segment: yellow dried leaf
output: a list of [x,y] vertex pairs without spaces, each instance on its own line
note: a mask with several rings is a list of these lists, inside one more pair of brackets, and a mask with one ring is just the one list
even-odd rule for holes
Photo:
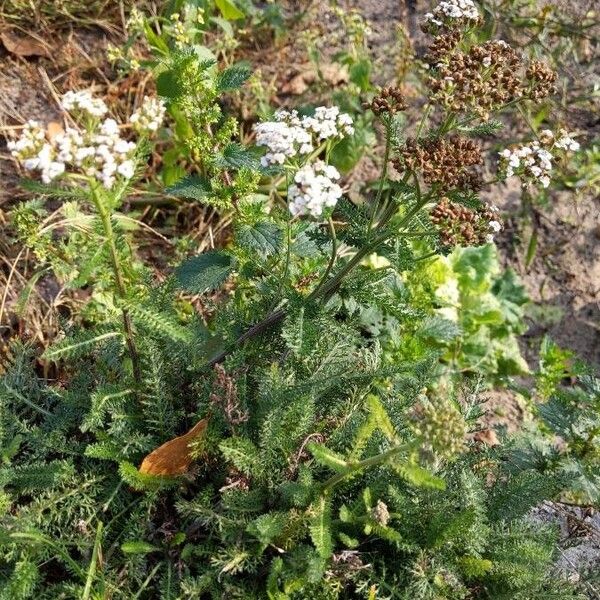
[[175,438],[166,442],[145,457],[139,469],[140,473],[155,475],[171,476],[183,474],[188,471],[193,459],[191,455],[190,444],[201,437],[204,433],[208,424],[208,419],[206,418],[200,421],[184,435]]

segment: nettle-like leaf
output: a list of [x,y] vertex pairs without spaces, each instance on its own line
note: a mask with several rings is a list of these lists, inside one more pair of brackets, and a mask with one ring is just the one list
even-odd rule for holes
[[221,71],[217,79],[217,91],[222,92],[231,91],[239,88],[248,80],[252,73],[251,69],[248,65],[241,64],[237,65],[233,65]]
[[225,169],[231,169],[236,170],[243,169],[247,169],[264,173],[269,173],[273,172],[273,168],[267,168],[263,167],[260,161],[260,157],[262,153],[259,148],[247,148],[237,143],[232,142],[226,145],[223,149],[221,154],[216,156],[215,161],[216,166]]
[[283,233],[280,227],[274,222],[264,220],[252,225],[244,224],[237,230],[236,240],[241,247],[254,252],[265,258],[278,253],[282,246],[283,238]]
[[268,513],[258,517],[248,525],[246,531],[258,539],[262,543],[266,545],[271,543],[276,538],[282,534],[287,520],[286,513]]
[[190,175],[182,179],[175,184],[165,189],[168,194],[178,197],[197,200],[204,200],[211,195],[212,191],[210,182],[204,177],[197,175]]
[[175,275],[180,287],[191,293],[201,294],[215,290],[225,281],[235,268],[235,259],[228,254],[218,251],[211,251],[189,259],[180,265],[175,271]]
[[448,343],[454,340],[461,335],[462,331],[460,326],[456,322],[440,317],[432,317],[425,320],[416,332],[418,336],[424,339],[432,340],[435,344],[440,343]]

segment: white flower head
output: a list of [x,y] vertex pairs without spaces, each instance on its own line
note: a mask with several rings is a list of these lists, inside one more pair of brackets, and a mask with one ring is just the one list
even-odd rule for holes
[[470,22],[479,20],[479,13],[475,5],[472,0],[448,0],[440,2],[431,12],[425,14],[424,19],[426,25],[430,24],[439,27],[445,24],[452,25],[468,25]]
[[142,133],[148,135],[156,132],[163,122],[166,108],[164,103],[161,99],[153,97],[145,96],[141,105],[130,117],[130,122],[138,133]]
[[340,174],[334,167],[319,160],[305,165],[297,171],[293,184],[289,186],[288,191],[289,210],[293,216],[300,216],[309,215],[318,219],[327,208],[333,208],[342,194],[342,188],[335,182],[340,178]]
[[64,110],[74,113],[80,112],[96,118],[101,117],[107,113],[108,109],[105,103],[100,98],[94,98],[88,90],[82,91],[69,91],[64,94],[61,101],[61,105]]

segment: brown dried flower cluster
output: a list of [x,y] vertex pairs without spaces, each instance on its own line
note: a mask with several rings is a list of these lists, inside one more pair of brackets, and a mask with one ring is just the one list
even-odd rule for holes
[[486,118],[495,109],[522,96],[524,92],[521,74],[524,66],[520,57],[509,45],[502,41],[492,41],[473,46],[467,52],[455,51],[452,47],[455,39],[450,33],[441,40],[435,39],[428,56],[431,72],[428,83],[433,93],[433,100],[456,112],[465,112],[472,111]]
[[370,103],[364,103],[363,108],[372,110],[375,115],[379,116],[386,113],[393,114],[405,110],[407,107],[404,96],[399,88],[389,86],[382,89],[378,95],[374,97]]
[[452,54],[459,44],[462,38],[461,31],[454,31],[444,32],[434,37],[432,42],[428,48],[427,53],[424,57],[424,61],[431,67],[439,63]]
[[491,241],[494,232],[499,231],[502,227],[498,214],[495,210],[487,206],[482,206],[474,211],[460,204],[450,201],[447,197],[443,197],[439,203],[431,212],[431,219],[439,232],[441,243],[446,247],[461,246],[477,246]]
[[236,386],[235,379],[227,373],[222,365],[216,364],[214,367],[216,378],[213,384],[213,391],[210,396],[211,403],[221,409],[228,423],[233,427],[242,423],[249,419],[249,414],[241,408]]
[[549,67],[541,61],[534,60],[529,65],[526,71],[526,77],[530,85],[530,89],[528,95],[533,101],[538,101],[552,94],[556,93],[555,83],[558,75]]
[[414,139],[408,139],[400,152],[400,157],[393,162],[398,171],[409,170],[421,173],[424,181],[430,185],[438,185],[442,191],[453,189],[476,190],[480,189],[480,179],[478,174],[470,168],[483,163],[483,158],[479,146],[472,140],[460,137],[450,137],[431,140],[418,141]]

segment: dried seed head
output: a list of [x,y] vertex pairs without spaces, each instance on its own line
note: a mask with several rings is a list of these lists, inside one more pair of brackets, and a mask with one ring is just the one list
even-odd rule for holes
[[480,147],[472,140],[460,137],[451,137],[447,139],[440,138],[432,140],[417,141],[409,138],[400,152],[400,157],[395,160],[394,164],[399,171],[410,170],[421,174],[426,184],[438,186],[442,192],[452,189],[477,190],[480,186],[480,179],[477,173],[470,168],[483,162]]
[[496,209],[488,206],[483,206],[472,210],[460,204],[450,201],[447,197],[443,197],[436,207],[432,211],[430,217],[439,233],[441,242],[445,247],[462,246],[478,246],[493,241],[493,234],[502,229],[502,224]]
[[465,52],[457,49],[458,39],[455,33],[447,33],[434,39],[426,57],[430,70],[428,84],[432,92],[431,100],[455,112],[474,112],[486,119],[494,109],[523,96],[522,74],[524,65],[520,57],[509,45],[502,41],[492,41],[472,46]]
[[406,109],[407,107],[404,96],[399,88],[390,86],[382,89],[378,95],[374,97],[370,103],[364,103],[363,106],[366,109],[370,109],[375,115],[380,116],[386,113],[391,115]]
[[555,83],[558,75],[547,65],[541,61],[533,60],[529,65],[526,71],[526,77],[529,83],[530,87],[528,91],[528,97],[535,101],[539,101],[550,95],[556,93]]
[[385,527],[389,523],[390,517],[389,511],[387,506],[382,500],[378,500],[376,506],[372,509],[371,513],[374,520],[381,525]]

